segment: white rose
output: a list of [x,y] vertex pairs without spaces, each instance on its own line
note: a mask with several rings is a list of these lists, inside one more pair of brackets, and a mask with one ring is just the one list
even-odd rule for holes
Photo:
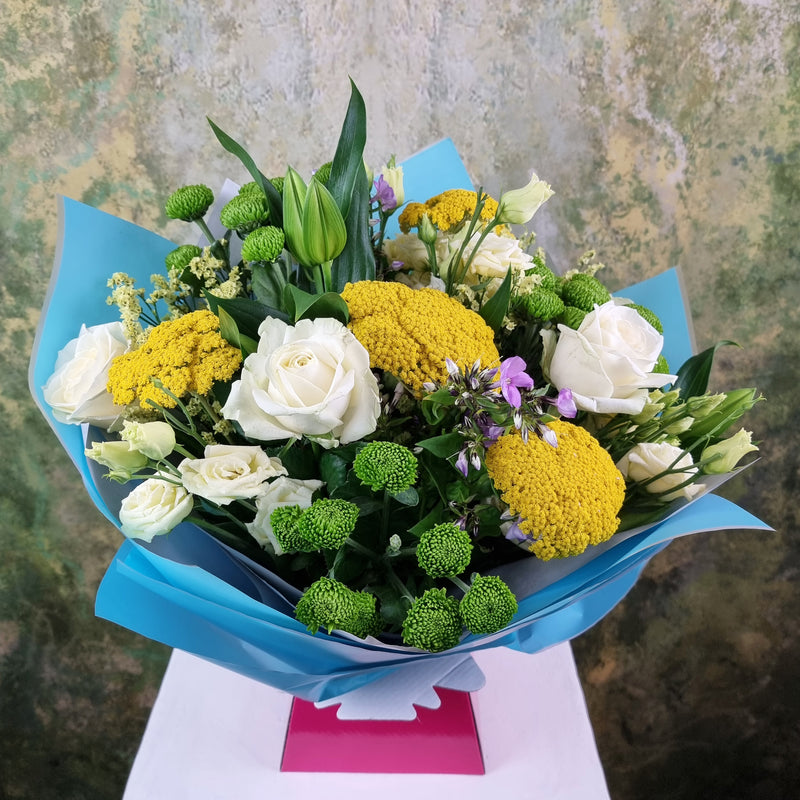
[[627,480],[640,482],[653,478],[668,469],[670,472],[644,485],[646,492],[663,495],[662,500],[671,501],[680,498],[690,499],[705,487],[701,484],[694,483],[680,488],[675,488],[697,474],[699,470],[694,466],[691,454],[683,453],[682,448],[663,442],[661,443],[640,443],[636,445],[620,459],[616,466]]
[[123,408],[114,404],[112,396],[107,389],[108,371],[113,359],[127,351],[128,345],[120,321],[88,327],[82,324],[79,336],[69,342],[58,354],[54,371],[43,388],[44,399],[50,405],[57,420],[63,423],[74,424],[89,423],[105,429],[122,413]]
[[343,324],[331,318],[299,321],[294,327],[270,316],[260,325],[258,350],[245,359],[240,380],[234,382],[222,412],[225,418],[237,421],[247,437],[267,441],[306,437],[317,440],[326,448],[358,440],[375,430],[380,410],[377,380],[371,371],[368,352]]
[[560,324],[557,342],[554,331],[542,331],[545,348],[543,367],[551,383],[558,389],[569,388],[579,409],[602,414],[637,414],[644,408],[649,388],[660,387],[674,380],[676,376],[651,372],[663,347],[663,337],[633,309],[612,300],[589,311],[577,331]]
[[296,505],[303,509],[311,506],[313,492],[322,487],[322,482],[317,480],[301,480],[285,477],[280,477],[270,483],[266,489],[256,500],[257,514],[252,523],[246,524],[247,529],[256,541],[263,547],[271,545],[276,555],[281,555],[283,551],[273,532],[270,518],[273,511],[279,507]]
[[204,449],[204,459],[184,459],[178,466],[184,488],[193,494],[204,498],[219,505],[226,505],[237,499],[246,499],[254,497],[264,490],[266,481],[279,475],[285,475],[286,471],[279,459],[269,457],[266,452],[257,446],[209,445]]
[[152,478],[145,481],[132,490],[122,502],[119,514],[122,532],[129,538],[135,538],[150,542],[154,536],[168,533],[191,513],[193,506],[193,497],[181,486],[159,478]]

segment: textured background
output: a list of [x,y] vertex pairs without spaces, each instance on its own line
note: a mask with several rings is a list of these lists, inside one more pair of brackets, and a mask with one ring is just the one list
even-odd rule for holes
[[756,384],[768,397],[748,418],[756,439],[763,440],[761,465],[726,487],[726,494],[773,525],[776,533],[724,532],[679,541],[655,558],[632,593],[610,616],[574,644],[613,798],[786,797],[800,785],[797,672],[798,656],[797,428],[795,419],[800,295],[797,279],[800,204],[800,4],[786,0],[513,2],[322,2],[235,0],[3,1],[0,13],[0,293],[0,364],[2,368],[0,504],[0,798],[118,798],[168,656],[167,649],[93,618],[93,592],[120,539],[87,500],[78,477],[27,396],[27,361],[53,258],[57,226],[55,195],[62,193],[182,241],[187,231],[161,212],[163,199],[179,184],[245,178],[236,162],[217,146],[204,120],[208,114],[247,144],[266,174],[283,172],[287,161],[305,174],[332,156],[353,76],[366,99],[369,115],[368,160],[377,165],[392,151],[401,158],[447,134],[453,138],[475,180],[492,192],[519,185],[534,167],[558,192],[535,219],[539,240],[562,270],[592,247],[609,267],[606,278],[619,287],[679,263],[689,291],[699,347],[730,337],[746,346],[724,350],[713,374],[714,388]]

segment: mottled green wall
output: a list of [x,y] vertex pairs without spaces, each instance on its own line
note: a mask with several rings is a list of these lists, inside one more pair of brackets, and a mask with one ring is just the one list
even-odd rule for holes
[[618,287],[680,263],[689,290],[699,347],[730,337],[746,347],[724,350],[713,376],[716,387],[756,383],[768,397],[748,421],[763,446],[761,464],[725,489],[727,494],[774,525],[776,534],[718,533],[676,543],[655,559],[625,603],[574,645],[614,799],[788,796],[800,782],[796,666],[800,656],[796,493],[799,479],[794,391],[798,381],[800,165],[800,4],[783,0],[621,2],[617,0],[374,3],[367,0],[258,2],[253,0],[37,2],[4,0],[0,11],[1,389],[0,538],[0,797],[117,798],[166,660],[167,650],[92,617],[93,592],[120,539],[85,498],[79,478],[27,397],[27,360],[53,257],[57,228],[55,196],[61,192],[180,240],[180,224],[166,222],[159,203],[177,184],[245,177],[215,143],[204,120],[208,114],[247,143],[267,174],[291,164],[304,173],[330,157],[353,77],[364,95],[370,115],[368,157],[376,164],[392,151],[401,158],[445,135],[452,136],[474,178],[492,192],[517,185],[534,167],[558,192],[535,219],[540,242],[562,270],[594,247]]

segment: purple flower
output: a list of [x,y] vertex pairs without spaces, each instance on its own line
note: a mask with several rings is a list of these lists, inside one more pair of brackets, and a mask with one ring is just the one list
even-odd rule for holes
[[555,402],[556,407],[562,417],[573,419],[577,413],[577,409],[571,390],[565,387],[561,389]]
[[532,389],[535,381],[524,372],[526,365],[524,360],[518,356],[512,356],[501,363],[498,383],[504,398],[513,408],[520,408],[522,401],[519,388]]
[[519,524],[522,520],[518,518],[512,522],[504,531],[504,537],[510,541],[515,542],[520,542],[530,538],[526,533],[521,530]]
[[385,179],[382,174],[374,181],[375,193],[372,198],[373,202],[378,202],[382,211],[387,212],[395,209],[397,205],[395,193],[390,184]]
[[466,477],[468,473],[469,467],[469,461],[467,452],[466,447],[460,451],[455,464],[456,468]]

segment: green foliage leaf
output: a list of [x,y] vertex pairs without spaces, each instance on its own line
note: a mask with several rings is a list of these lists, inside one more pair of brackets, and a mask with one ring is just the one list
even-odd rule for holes
[[346,482],[349,465],[348,461],[336,454],[336,451],[327,451],[322,456],[320,460],[320,476],[327,486],[328,492],[332,493]]
[[503,320],[507,313],[511,291],[511,280],[512,274],[510,268],[506,273],[501,285],[495,293],[481,308],[479,313],[486,323],[496,332],[500,330],[502,326]]
[[339,208],[343,217],[347,218],[359,172],[363,172],[363,152],[366,141],[366,110],[363,98],[351,78],[351,96],[335,154],[331,167],[331,173],[327,183],[327,187]]
[[268,306],[283,308],[284,289],[286,282],[280,263],[266,264],[254,261],[251,265],[252,276],[251,283],[252,290],[256,300]]
[[363,162],[359,166],[348,214],[345,219],[347,241],[341,254],[333,262],[332,267],[333,291],[341,292],[348,282],[353,283],[363,280],[375,280],[375,265],[369,227],[369,187]]
[[417,443],[418,446],[440,458],[449,458],[457,454],[463,443],[463,437],[458,433],[450,433],[423,440]]
[[437,505],[434,509],[407,531],[417,540],[422,534],[441,522],[444,514],[444,509]]
[[240,349],[244,358],[257,350],[258,342],[252,338],[241,334],[232,316],[223,307],[219,307],[217,311],[217,315],[220,321],[220,333],[223,338],[232,345]]
[[404,491],[391,495],[395,500],[403,505],[411,507],[418,505],[419,501],[419,496],[417,491],[413,486]]
[[210,308],[215,314],[219,315],[219,309],[224,308],[233,319],[240,333],[257,341],[259,338],[258,329],[261,323],[268,317],[274,317],[289,323],[289,317],[282,311],[259,302],[245,298],[239,298],[221,299],[204,291],[204,295]]
[[722,340],[711,347],[698,354],[691,357],[681,366],[677,373],[677,378],[672,388],[679,390],[681,399],[685,400],[691,397],[700,396],[706,392],[711,369],[716,350],[725,345],[740,346],[735,342],[728,340]]
[[273,185],[261,172],[253,159],[245,149],[207,117],[207,120],[220,144],[229,152],[237,157],[266,195],[271,224],[282,228],[283,221],[282,198]]
[[316,295],[306,292],[288,283],[284,290],[284,306],[295,323],[301,319],[316,319],[322,317],[331,317],[338,320],[343,324],[347,324],[349,320],[349,311],[347,305],[340,295],[334,292],[328,292],[321,295]]

